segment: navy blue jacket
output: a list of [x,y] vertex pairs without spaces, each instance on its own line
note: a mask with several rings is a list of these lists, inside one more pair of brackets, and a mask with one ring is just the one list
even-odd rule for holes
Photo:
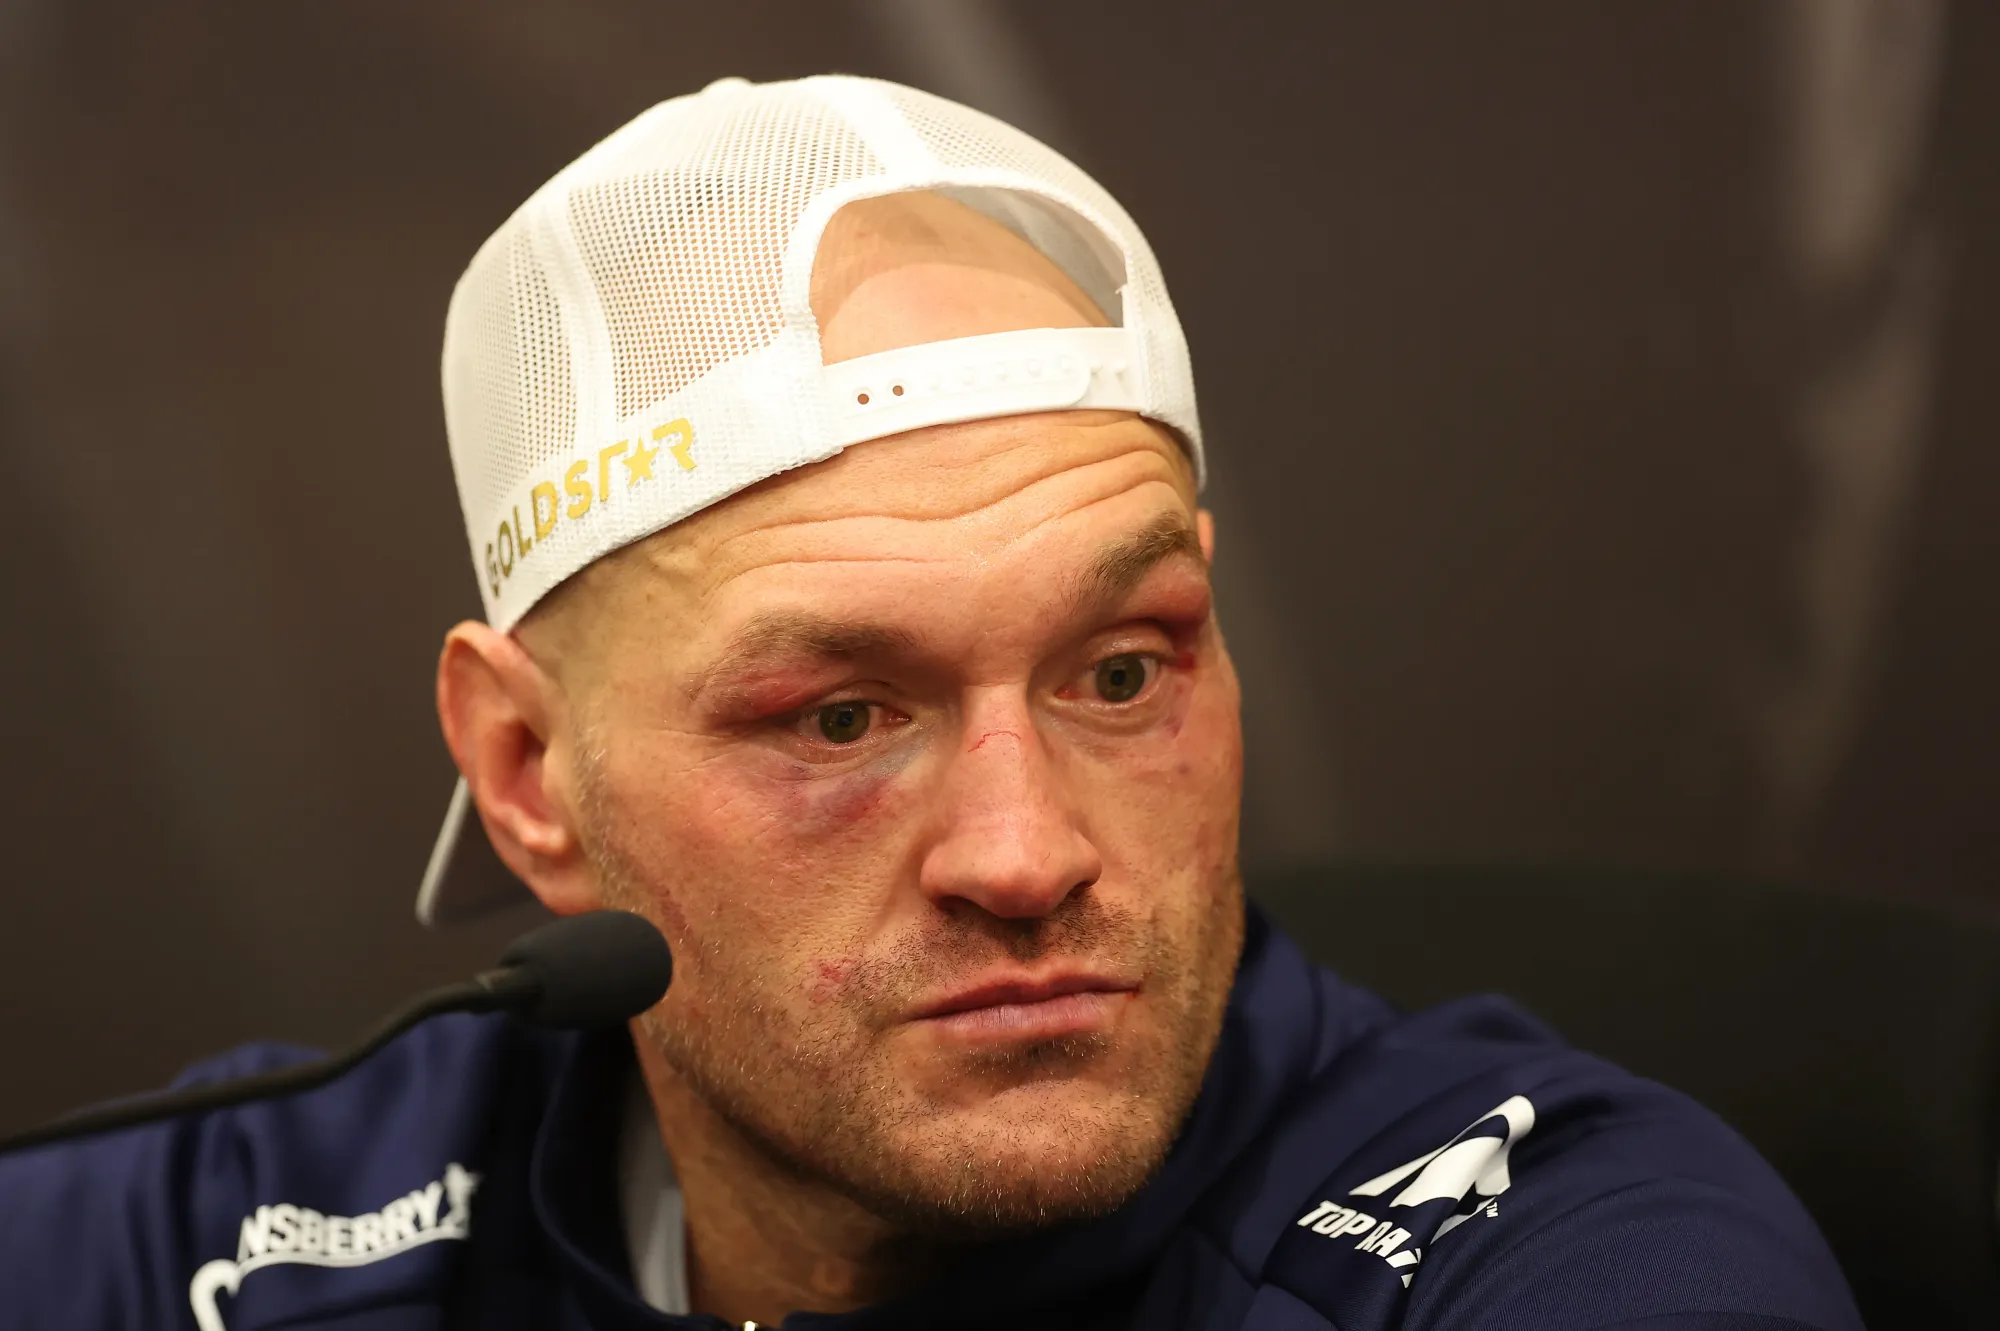
[[[1223,1034],[1198,1104],[1160,1175],[1111,1217],[976,1250],[951,1275],[910,1298],[848,1316],[794,1314],[788,1331],[996,1327],[1411,1331],[1790,1331],[1860,1327],[1839,1271],[1811,1221],[1768,1166],[1722,1123],[1683,1097],[1572,1050],[1504,1001],[1474,998],[1408,1017],[1319,969],[1254,915]],[[312,1093],[0,1159],[0,1328],[481,1329],[524,1331],[722,1326],[712,1318],[664,1318],[638,1300],[627,1268],[615,1173],[621,1113],[635,1060],[623,1030],[565,1036],[524,1030],[500,1018],[446,1017],[421,1025],[344,1078]],[[266,1046],[242,1050],[201,1067],[200,1077],[239,1075],[303,1055]]]

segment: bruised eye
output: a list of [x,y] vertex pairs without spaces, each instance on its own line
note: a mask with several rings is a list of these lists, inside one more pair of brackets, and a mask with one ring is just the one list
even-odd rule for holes
[[1097,664],[1094,671],[1094,682],[1098,696],[1106,702],[1121,703],[1130,701],[1144,690],[1154,664],[1152,657],[1135,653],[1127,653],[1106,658]]
[[873,708],[865,701],[856,700],[827,704],[817,710],[815,722],[822,737],[833,744],[849,744],[864,738],[871,726]]

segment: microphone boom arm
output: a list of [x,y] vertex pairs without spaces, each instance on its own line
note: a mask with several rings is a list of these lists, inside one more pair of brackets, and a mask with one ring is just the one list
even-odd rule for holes
[[542,985],[525,967],[506,967],[420,994],[371,1030],[359,1044],[335,1055],[243,1077],[157,1094],[137,1096],[78,1111],[24,1132],[0,1138],[0,1156],[59,1141],[120,1130],[176,1116],[208,1112],[252,1101],[315,1089],[343,1075],[407,1030],[430,1018],[452,1012],[485,1012],[517,1009],[536,1001]]
[[672,979],[672,953],[658,929],[640,915],[622,910],[598,910],[559,919],[515,940],[502,955],[499,967],[417,996],[372,1030],[359,1044],[339,1054],[270,1071],[92,1107],[0,1140],[0,1156],[35,1147],[314,1089],[339,1078],[413,1026],[443,1013],[504,1011],[531,1025],[570,1030],[625,1022],[660,1001]]

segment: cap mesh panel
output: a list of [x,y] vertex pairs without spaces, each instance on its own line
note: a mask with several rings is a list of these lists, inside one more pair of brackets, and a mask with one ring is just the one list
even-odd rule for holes
[[675,116],[663,118],[652,144],[659,156],[687,164],[582,187],[569,197],[570,216],[582,258],[602,306],[609,334],[616,412],[623,417],[689,385],[726,360],[767,345],[784,326],[779,301],[781,263],[789,237],[808,203],[831,184],[880,172],[880,163],[838,114],[810,97],[794,96],[715,104],[693,99]]
[[525,232],[517,231],[481,253],[472,266],[481,279],[461,284],[467,307],[457,318],[454,335],[467,343],[445,363],[447,422],[469,528],[506,500],[516,479],[569,448],[577,431],[569,349],[561,312]]

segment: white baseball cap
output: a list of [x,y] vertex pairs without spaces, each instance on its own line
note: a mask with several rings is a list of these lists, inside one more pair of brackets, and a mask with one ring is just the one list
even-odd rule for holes
[[[489,624],[506,632],[547,593],[591,562],[779,473],[831,457],[853,444],[931,425],[1066,408],[1126,409],[1167,425],[1190,452],[1199,480],[1205,469],[1187,346],[1156,259],[1133,220],[1099,184],[1046,145],[989,116],[925,92],[873,79],[825,76],[759,85],[732,78],[652,107],[578,158],[533,194],[480,248],[457,285],[447,313],[441,372],[447,435],[471,552]],[[833,214],[855,200],[914,191],[942,194],[1006,226],[1043,253],[1116,323],[1109,327],[1033,329],[943,340],[825,365],[809,293],[818,244]],[[422,882],[416,912],[430,926],[472,917],[530,896],[490,848],[461,778]]]

